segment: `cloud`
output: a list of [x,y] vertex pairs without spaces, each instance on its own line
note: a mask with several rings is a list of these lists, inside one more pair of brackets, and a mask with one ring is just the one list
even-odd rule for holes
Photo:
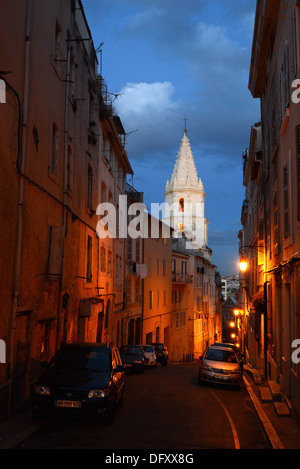
[[155,153],[164,151],[171,144],[169,139],[173,132],[173,123],[179,118],[181,102],[174,100],[174,86],[169,82],[144,83],[127,83],[124,88],[120,91],[120,95],[115,105],[117,111],[124,123],[126,122],[126,133],[138,131],[133,137],[128,136],[128,144],[130,144],[130,155],[133,159],[137,158],[140,159]]

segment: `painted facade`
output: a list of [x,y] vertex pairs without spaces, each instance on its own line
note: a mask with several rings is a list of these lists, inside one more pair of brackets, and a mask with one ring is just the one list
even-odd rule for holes
[[298,93],[294,82],[300,78],[300,6],[298,1],[259,1],[257,4],[249,82],[249,88],[254,98],[260,99],[261,107],[260,121],[254,125],[251,130],[249,150],[244,154],[244,166],[243,183],[246,188],[241,220],[243,227],[239,235],[241,249],[248,261],[249,269],[241,278],[243,289],[242,301],[247,329],[247,348],[250,363],[264,374],[265,378],[279,383],[283,394],[289,397],[296,412],[300,413],[300,365],[292,359],[294,349],[292,343],[300,337],[300,286],[299,273],[300,227],[299,171],[300,167],[300,118]]

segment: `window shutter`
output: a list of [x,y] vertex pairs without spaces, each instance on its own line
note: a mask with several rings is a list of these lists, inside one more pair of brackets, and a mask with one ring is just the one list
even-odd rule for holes
[[286,164],[283,168],[283,226],[284,236],[285,238],[289,236],[289,195],[288,174],[288,168]]
[[300,126],[299,124],[296,128],[296,155],[297,173],[297,220],[300,221]]
[[288,48],[286,45],[283,56],[283,90],[284,96],[283,94],[284,99],[284,103],[285,107],[288,107],[289,105],[289,61],[288,52]]

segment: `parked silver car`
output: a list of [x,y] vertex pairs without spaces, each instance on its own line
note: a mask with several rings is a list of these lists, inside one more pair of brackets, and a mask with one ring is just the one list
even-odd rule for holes
[[151,345],[139,345],[143,348],[145,357],[145,365],[147,366],[151,366],[155,367],[156,365],[156,353],[154,347]]
[[234,350],[226,347],[216,346],[209,346],[206,350],[204,356],[200,358],[200,363],[198,375],[198,384],[205,382],[219,383],[229,385],[235,385],[240,386],[242,378],[242,374],[238,358]]

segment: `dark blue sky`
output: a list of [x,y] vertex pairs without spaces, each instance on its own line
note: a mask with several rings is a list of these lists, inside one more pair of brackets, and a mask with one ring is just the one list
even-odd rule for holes
[[242,184],[242,153],[249,144],[251,126],[260,119],[259,102],[253,99],[248,89],[248,81],[256,0],[218,0],[210,2],[199,0],[82,0],[96,49],[102,42],[102,73],[110,93],[119,94],[113,103],[127,133],[126,149],[135,174],[132,182],[136,190],[144,192],[144,201],[150,207],[153,202],[164,203],[165,183],[170,179],[183,134],[185,114],[187,118],[187,130],[198,173],[203,182],[206,194],[205,214],[209,221],[208,243],[213,252],[213,262],[223,276],[237,273],[238,251],[237,233],[241,227],[240,218],[245,189]]

